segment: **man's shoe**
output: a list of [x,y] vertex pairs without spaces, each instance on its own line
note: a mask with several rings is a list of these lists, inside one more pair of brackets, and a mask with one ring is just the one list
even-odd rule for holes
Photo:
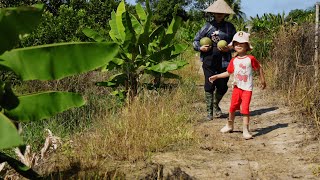
[[219,106],[214,106],[214,114],[213,112],[214,116],[214,117],[218,118],[222,116],[223,114]]
[[213,120],[213,115],[209,115],[211,114],[207,115],[206,120],[210,121]]

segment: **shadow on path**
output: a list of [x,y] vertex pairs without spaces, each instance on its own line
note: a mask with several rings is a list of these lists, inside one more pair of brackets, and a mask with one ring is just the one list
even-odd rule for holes
[[259,128],[254,131],[259,133],[253,135],[253,137],[255,137],[266,134],[274,130],[279,128],[283,128],[288,127],[288,123],[279,124],[278,122],[278,124],[270,126],[263,128]]
[[278,107],[268,107],[270,108],[266,108],[255,110],[250,112],[250,116],[255,116],[260,115],[264,113],[271,112],[269,111],[274,111],[280,108]]
[[[255,110],[250,112],[250,116],[255,116],[260,115],[264,113],[266,113],[272,111],[274,111],[280,108],[278,107],[268,107],[270,108],[266,108]],[[227,113],[223,113],[219,118],[221,119],[228,118],[229,114]],[[241,114],[238,110],[235,114],[237,116],[241,116]]]

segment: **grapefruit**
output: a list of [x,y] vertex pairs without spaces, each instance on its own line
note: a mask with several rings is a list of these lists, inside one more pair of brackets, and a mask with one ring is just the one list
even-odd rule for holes
[[217,43],[217,47],[222,48],[226,47],[228,45],[226,41],[225,40],[221,40]]
[[201,37],[200,44],[201,46],[206,45],[210,45],[211,47],[213,43],[212,40],[208,37],[203,37],[202,39]]

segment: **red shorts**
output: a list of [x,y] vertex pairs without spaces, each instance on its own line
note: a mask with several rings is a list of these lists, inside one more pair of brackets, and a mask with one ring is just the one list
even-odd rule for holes
[[236,110],[240,110],[240,106],[241,104],[241,109],[240,113],[242,114],[249,115],[249,108],[252,95],[252,91],[249,91],[240,89],[236,86],[235,85],[232,93],[232,97],[230,107],[230,112],[235,112]]

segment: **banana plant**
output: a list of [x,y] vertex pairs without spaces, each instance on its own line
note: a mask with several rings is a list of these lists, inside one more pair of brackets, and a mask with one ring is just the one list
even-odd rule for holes
[[[22,81],[33,80],[54,80],[100,68],[117,55],[119,47],[116,43],[86,43],[82,42],[74,43],[63,43],[15,49],[14,48],[21,37],[30,32],[39,24],[43,10],[43,5],[38,4],[30,7],[20,7],[0,9],[0,70],[11,71],[15,73]],[[80,94],[68,92],[42,92],[31,94],[25,94],[18,96],[11,87],[10,82],[0,80],[0,163],[6,162],[14,168],[18,172],[25,177],[31,179],[36,179],[39,175],[29,167],[2,152],[1,150],[9,149],[15,147],[22,147],[24,143],[16,128],[16,124],[20,122],[27,122],[45,119],[71,108],[81,106],[86,103]]]
[[[116,90],[112,94],[124,97],[129,97],[129,100],[137,95],[140,82],[140,78],[142,74],[150,74],[154,76],[158,84],[161,77],[174,78],[179,78],[179,76],[170,72],[181,68],[188,63],[184,60],[180,60],[176,58],[188,47],[184,44],[177,44],[174,40],[175,35],[182,23],[182,18],[175,16],[167,29],[162,26],[157,27],[153,29],[151,24],[152,14],[149,3],[149,0],[146,0],[146,12],[140,4],[136,4],[135,8],[137,16],[132,15],[126,10],[124,1],[121,1],[117,8],[116,12],[111,12],[111,19],[109,22],[111,29],[109,33],[111,39],[115,42],[119,44],[120,48],[118,55],[110,61],[105,68],[106,70],[117,69],[119,73],[111,77],[106,82],[98,82],[97,85],[111,87],[112,87]],[[101,42],[107,39],[92,30],[88,28],[83,30],[84,34],[98,42]]]

